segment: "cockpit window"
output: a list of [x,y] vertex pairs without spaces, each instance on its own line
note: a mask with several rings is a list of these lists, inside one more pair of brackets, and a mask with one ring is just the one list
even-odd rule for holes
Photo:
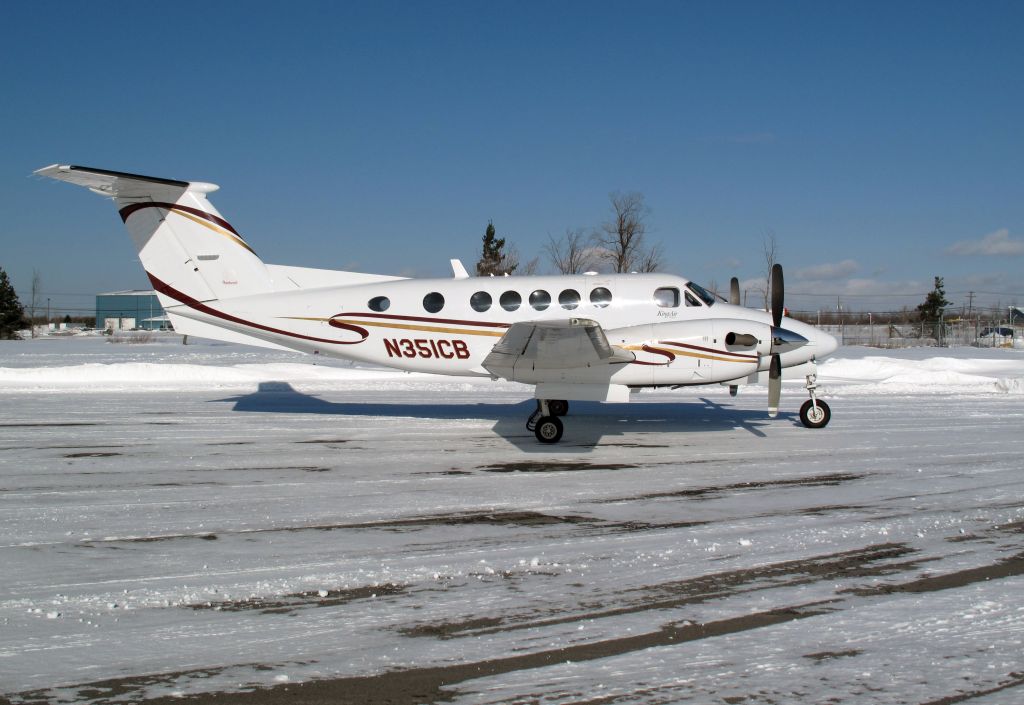
[[702,287],[693,282],[689,282],[687,288],[708,306],[712,306],[715,302],[715,296]]
[[674,308],[679,306],[680,300],[679,289],[672,287],[663,287],[655,290],[654,295],[654,300],[658,307],[665,308]]
[[684,297],[686,306],[691,307],[700,307],[701,305],[697,298],[694,294],[689,291],[684,291]]

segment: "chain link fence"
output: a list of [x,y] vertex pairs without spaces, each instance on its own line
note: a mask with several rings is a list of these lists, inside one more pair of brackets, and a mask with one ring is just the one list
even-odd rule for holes
[[[938,324],[917,322],[894,323],[857,322],[817,323],[813,317],[795,316],[834,336],[843,345],[854,345],[884,348],[896,348],[933,346],[1024,347],[1024,325],[978,320],[956,320]],[[865,314],[856,314],[857,320]]]

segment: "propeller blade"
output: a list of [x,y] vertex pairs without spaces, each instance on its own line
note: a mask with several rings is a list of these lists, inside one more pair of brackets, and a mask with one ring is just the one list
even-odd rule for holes
[[772,355],[769,370],[769,379],[768,392],[769,400],[768,404],[769,410],[769,417],[773,418],[777,417],[781,393],[782,369],[780,356],[777,354]]
[[776,328],[780,327],[784,309],[784,284],[783,271],[781,265],[777,263],[771,268],[771,304],[773,323]]
[[740,305],[740,296],[739,281],[737,277],[732,277],[730,281],[730,294],[729,303],[735,305]]

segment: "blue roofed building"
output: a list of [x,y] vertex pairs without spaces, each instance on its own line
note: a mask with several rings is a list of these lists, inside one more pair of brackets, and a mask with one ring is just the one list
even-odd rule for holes
[[110,330],[173,330],[171,325],[153,290],[130,290],[96,294],[96,328]]

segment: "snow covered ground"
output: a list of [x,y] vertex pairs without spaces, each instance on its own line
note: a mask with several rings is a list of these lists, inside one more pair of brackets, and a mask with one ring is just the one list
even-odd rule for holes
[[804,429],[795,414],[806,394],[799,383],[785,386],[780,417],[768,420],[764,388],[744,388],[736,399],[719,387],[641,393],[631,405],[573,404],[561,445],[541,447],[523,425],[532,407],[529,388],[513,384],[412,375],[229,345],[181,345],[176,337],[145,345],[112,345],[99,338],[62,338],[0,344],[0,701],[102,703],[220,692],[217,702],[507,702],[980,703],[1024,703],[1024,351],[962,348],[888,351],[845,347],[821,367],[822,390],[834,413],[826,430]]

